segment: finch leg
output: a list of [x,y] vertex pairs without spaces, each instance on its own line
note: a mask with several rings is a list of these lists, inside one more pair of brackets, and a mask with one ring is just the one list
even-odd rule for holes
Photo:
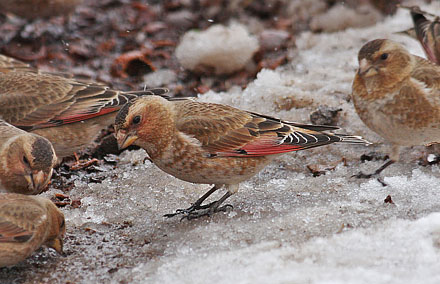
[[186,214],[195,210],[202,209],[204,208],[200,208],[203,201],[207,198],[219,188],[215,185],[211,188],[211,189],[202,196],[194,203],[188,208],[186,209],[177,209],[175,213],[165,214],[164,217],[169,217],[167,218],[173,217],[179,214]]
[[[389,160],[380,167],[374,172],[370,174],[366,174],[362,172],[360,172],[357,174],[352,177],[360,178],[369,179],[367,178],[375,177],[379,176],[382,171],[395,162],[394,160]],[[379,178],[378,177],[378,181],[384,186],[386,186],[386,183],[384,182]]]
[[[233,207],[230,205],[220,206],[228,197],[232,195],[229,191],[221,198],[219,200],[212,202],[208,204],[202,205],[203,201],[207,198],[219,188],[216,185],[213,187],[188,208],[186,209],[177,209],[175,213],[165,214],[164,217],[170,218],[181,214],[186,215],[182,219],[186,218],[188,219],[192,219],[211,214],[217,212],[221,211],[225,211],[229,207]],[[198,210],[200,212],[194,212]]]
[[84,161],[85,160],[80,160],[78,155],[75,151],[74,154],[74,155],[76,162],[70,166],[70,170],[78,170],[89,167],[89,166],[93,164],[97,164],[99,161],[98,159],[94,158],[90,160]]
[[180,220],[187,219],[189,220],[199,218],[203,216],[210,216],[215,213],[220,212],[224,212],[228,210],[228,208],[232,208],[232,205],[228,204],[221,206],[220,205],[228,198],[232,195],[228,190],[219,200],[218,200],[211,203],[207,205],[201,206],[200,205],[201,209],[187,213]]

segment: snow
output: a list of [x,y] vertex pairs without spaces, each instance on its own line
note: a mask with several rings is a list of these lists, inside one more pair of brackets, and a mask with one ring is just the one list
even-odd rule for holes
[[150,87],[157,87],[166,86],[175,82],[177,78],[176,74],[172,70],[166,69],[161,69],[156,71],[155,71],[143,76],[143,83],[147,88]]
[[258,39],[254,36],[250,35],[246,26],[237,23],[233,23],[228,27],[221,25],[214,25],[204,31],[190,31],[185,33],[176,49],[175,55],[183,67],[195,71],[210,71],[210,68],[216,74],[227,74],[244,68],[253,55],[259,49]]
[[[82,203],[79,208],[64,207],[67,224],[66,258],[44,249],[13,269],[0,269],[0,281],[7,282],[13,278],[20,283],[48,282],[55,283],[342,283],[440,283],[439,263],[440,259],[440,165],[419,166],[418,159],[429,157],[434,148],[415,147],[407,149],[401,163],[392,165],[383,172],[385,187],[376,180],[361,180],[351,177],[360,171],[371,172],[382,164],[381,159],[360,163],[360,155],[375,151],[386,154],[390,147],[380,137],[365,127],[357,116],[350,100],[351,84],[357,65],[357,52],[366,41],[378,38],[390,38],[403,43],[413,54],[424,55],[417,41],[393,33],[412,26],[407,10],[399,10],[397,14],[371,27],[346,30],[330,34],[303,33],[296,39],[297,49],[290,52],[290,63],[276,70],[262,70],[245,90],[235,87],[224,93],[209,92],[199,96],[199,100],[222,103],[299,122],[309,122],[309,114],[321,105],[342,108],[337,124],[343,128],[337,132],[360,135],[375,143],[368,147],[357,145],[333,145],[281,156],[256,176],[240,185],[239,192],[226,201],[234,206],[232,211],[190,221],[161,217],[179,208],[186,208],[208,189],[210,185],[194,185],[169,176],[146,160],[144,150],[126,151],[120,155],[115,166],[103,165],[104,171],[96,174],[107,177],[102,183],[88,183],[87,177],[74,174],[75,186],[69,193],[71,199],[80,199]],[[334,169],[314,178],[306,166],[317,164]],[[440,2],[422,8],[440,15]],[[56,191],[52,189],[44,196],[52,196]],[[217,192],[213,198],[218,199],[224,192]],[[394,203],[384,203],[388,195]]]
[[383,15],[373,7],[369,5],[359,5],[356,10],[347,7],[343,4],[336,4],[325,13],[315,16],[311,21],[310,26],[312,31],[333,32],[345,29],[349,27],[364,27],[372,25],[381,19]]

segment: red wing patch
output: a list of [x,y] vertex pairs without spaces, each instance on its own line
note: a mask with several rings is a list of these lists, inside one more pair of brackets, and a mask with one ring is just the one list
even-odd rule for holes
[[69,124],[82,121],[110,113],[115,112],[119,110],[119,107],[114,107],[110,108],[104,108],[99,111],[100,112],[72,115],[63,117],[62,115],[56,117],[45,123],[40,123],[42,124],[35,125],[33,129],[45,128],[50,127],[62,125]]
[[299,145],[285,144],[280,144],[280,138],[272,135],[271,136],[261,137],[260,138],[250,142],[239,149],[231,151],[221,152],[217,153],[217,156],[228,157],[254,157],[270,155],[285,153],[304,149],[304,147]]

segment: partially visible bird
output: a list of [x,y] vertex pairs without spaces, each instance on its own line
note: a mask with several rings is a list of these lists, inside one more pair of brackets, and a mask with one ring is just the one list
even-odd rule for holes
[[59,159],[69,156],[93,142],[101,130],[112,124],[118,110],[130,99],[143,95],[163,95],[169,90],[160,88],[129,92],[114,90],[105,85],[72,77],[65,74],[48,73],[40,71],[32,67],[20,66],[19,61],[15,60],[11,63],[0,57],[0,116],[6,121],[21,129],[46,137],[53,145]]
[[28,64],[23,62],[7,56],[0,54],[0,70],[5,67],[5,70],[0,71],[1,72],[7,72],[15,70],[19,70],[21,71],[26,70],[30,70],[35,71],[37,70],[33,68]]
[[45,138],[35,134],[26,132],[15,127],[1,120],[0,121],[0,191],[4,191],[25,194],[37,194],[44,190],[49,182],[52,175],[53,168],[56,163],[57,159],[55,152],[50,142]]
[[[276,156],[284,153],[316,147],[338,142],[362,144],[369,143],[359,137],[348,135],[327,133],[322,131],[339,129],[339,127],[310,125],[289,122],[256,113],[249,112],[225,105],[199,102],[188,99],[173,100],[157,96],[144,96],[129,102],[119,112],[115,121],[115,127],[118,144],[121,149],[133,144],[144,148],[154,164],[167,173],[187,182],[206,184],[214,184],[213,188],[200,198],[190,208],[165,215],[171,217],[177,214],[183,214],[184,218],[191,219],[225,210],[227,206],[220,206],[224,201],[238,190],[239,183],[252,177],[266,166]],[[212,193],[225,185],[227,193],[217,201],[202,206],[203,201]]]
[[54,249],[61,254],[63,253],[63,239],[65,232],[65,221],[63,213],[48,199],[37,196],[27,196],[19,194],[0,194],[0,267],[11,266],[16,264],[30,256],[35,250],[44,245]]
[[372,130],[387,140],[393,147],[390,160],[386,163],[373,174],[360,174],[359,177],[368,177],[379,174],[385,168],[394,162],[399,160],[400,146],[428,145],[440,142],[440,66],[422,58],[411,54],[399,43],[385,39],[376,39],[365,44],[358,53],[359,68],[355,76],[352,88],[352,97],[355,108],[362,121]]
[[[422,46],[428,59],[436,64],[440,64],[440,18],[436,16],[426,12],[422,10],[417,6],[413,6],[409,7],[405,6],[399,6],[403,8],[409,9],[415,27],[403,32],[407,34],[411,37],[418,39]],[[434,17],[432,21],[427,19],[425,16],[426,15]]]
[[4,13],[12,13],[16,15],[30,20],[38,18],[47,18],[62,15],[67,15],[73,12],[76,6],[83,2],[83,0],[0,0],[0,11]]

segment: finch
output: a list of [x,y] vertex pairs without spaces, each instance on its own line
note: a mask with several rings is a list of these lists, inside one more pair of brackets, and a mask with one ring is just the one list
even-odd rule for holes
[[73,12],[76,6],[84,0],[0,0],[0,11],[4,13],[4,12],[8,12],[27,19],[46,18],[62,15],[67,15]]
[[63,247],[63,237],[65,233],[65,221],[63,213],[48,199],[42,197],[8,193],[9,194],[0,194],[0,267],[11,266],[16,264],[30,256],[35,250],[44,245],[54,249],[61,254]]
[[[401,44],[385,39],[376,39],[365,44],[358,53],[359,68],[355,76],[352,87],[352,97],[355,108],[362,121],[372,130],[391,143],[393,149],[388,162],[372,175],[377,175],[389,165],[399,160],[400,146],[429,145],[440,141],[440,102],[439,98],[440,86],[440,66],[415,55],[410,54]],[[371,175],[360,174],[359,177],[370,177]]]
[[9,123],[19,128],[45,137],[52,143],[58,158],[69,156],[93,142],[101,130],[112,124],[119,109],[129,100],[138,96],[154,94],[159,95],[165,94],[169,90],[160,88],[141,91],[125,92],[111,89],[103,84],[86,81],[67,76],[66,74],[46,73],[30,67],[17,67],[18,63],[15,59],[13,66],[5,67],[0,63],[0,116]]
[[0,121],[0,190],[10,192],[25,194],[38,194],[46,187],[52,175],[53,168],[57,160],[55,152],[51,144],[47,139],[35,134],[26,132],[15,127],[1,120]]
[[[310,125],[288,122],[260,114],[249,112],[225,105],[199,102],[188,99],[168,99],[158,96],[144,96],[131,101],[121,108],[115,120],[116,139],[121,149],[133,144],[145,149],[153,163],[167,173],[187,182],[215,185],[190,207],[164,216],[171,217],[182,213],[184,218],[191,219],[226,210],[228,205],[220,206],[224,201],[238,190],[239,183],[252,177],[266,166],[276,156],[284,153],[321,146],[337,142],[365,144],[368,142],[359,137],[341,134],[326,133],[321,131],[338,129],[339,127]],[[227,193],[217,201],[202,206],[203,201],[211,194],[225,185]]]

